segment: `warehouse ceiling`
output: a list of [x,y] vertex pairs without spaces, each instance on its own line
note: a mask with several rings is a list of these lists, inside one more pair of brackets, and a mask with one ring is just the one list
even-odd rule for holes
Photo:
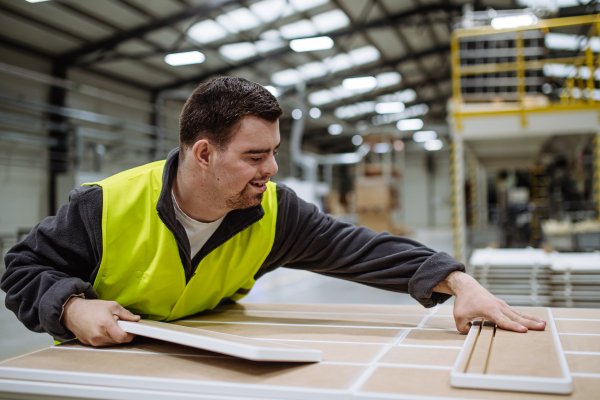
[[[0,44],[52,59],[56,69],[83,70],[157,94],[168,89],[192,88],[213,76],[226,75],[240,76],[275,88],[288,117],[297,102],[295,82],[305,81],[309,106],[320,107],[322,117],[308,120],[307,138],[313,137],[321,150],[329,151],[350,145],[349,137],[334,137],[322,134],[331,123],[338,123],[352,131],[360,120],[377,115],[367,103],[385,95],[395,95],[403,100],[416,113],[426,110],[426,123],[445,123],[446,102],[451,94],[449,46],[451,27],[461,15],[464,3],[473,3],[474,10],[523,8],[522,1],[496,0],[465,1],[461,0],[275,0],[243,1],[221,0],[103,0],[90,1],[58,0],[30,3],[24,0],[0,0]],[[333,47],[327,50],[296,52],[289,45],[291,39],[326,35],[334,41]],[[339,88],[344,77],[376,76],[378,84],[374,90],[348,93]],[[174,66],[164,61],[167,54],[200,51],[205,58],[202,63]]]

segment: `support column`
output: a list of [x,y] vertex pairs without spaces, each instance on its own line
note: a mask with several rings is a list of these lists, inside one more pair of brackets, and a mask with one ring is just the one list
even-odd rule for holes
[[[58,191],[58,180],[59,174],[64,173],[68,171],[68,133],[66,129],[49,129],[48,138],[55,139],[49,148],[48,167],[49,172],[48,203],[48,215],[55,215],[58,208],[58,203],[57,199]],[[53,85],[50,89],[49,96],[49,103],[53,106],[66,107],[66,89],[62,87]],[[55,61],[53,65],[52,75],[56,78],[67,79],[67,65],[59,61]],[[49,121],[55,124],[53,126],[61,126],[66,122],[67,118],[61,115],[51,112],[48,116]]]
[[598,215],[598,219],[600,222],[600,132],[597,132],[594,138],[594,190],[596,205]]
[[454,248],[454,258],[461,262],[466,263],[466,238],[464,200],[464,166],[463,158],[464,156],[463,139],[461,134],[456,133],[453,137],[451,148],[451,159],[452,213],[453,240]]

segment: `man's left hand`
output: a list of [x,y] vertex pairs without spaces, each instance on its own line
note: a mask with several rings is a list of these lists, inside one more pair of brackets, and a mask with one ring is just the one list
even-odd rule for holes
[[465,333],[469,331],[471,321],[482,318],[495,323],[501,328],[518,332],[526,332],[530,329],[537,330],[544,330],[547,322],[533,316],[521,313],[490,293],[473,278],[466,273],[455,271],[450,274],[437,286],[432,291],[455,295],[454,310],[454,315],[456,326],[459,332]]

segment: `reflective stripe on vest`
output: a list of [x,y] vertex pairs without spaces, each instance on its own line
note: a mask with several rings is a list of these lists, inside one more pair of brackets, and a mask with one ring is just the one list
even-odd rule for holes
[[269,182],[261,203],[265,213],[263,218],[237,234],[207,255],[199,264],[194,275],[186,285],[184,269],[174,235],[163,223],[157,214],[156,207],[162,188],[162,178],[165,161],[158,161],[117,174],[102,181],[84,185],[100,185],[103,190],[102,232],[103,252],[101,264],[94,283],[94,288],[100,299],[115,301],[132,312],[156,320],[173,320],[215,307],[225,298],[239,300],[255,284],[254,277],[271,250],[274,241],[277,213],[276,184]]

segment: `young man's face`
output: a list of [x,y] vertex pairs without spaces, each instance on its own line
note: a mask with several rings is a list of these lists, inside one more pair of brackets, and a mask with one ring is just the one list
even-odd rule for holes
[[238,130],[224,152],[217,151],[213,160],[215,184],[218,196],[225,201],[227,208],[232,209],[242,209],[259,205],[266,190],[266,183],[278,170],[275,155],[280,143],[279,121],[273,123],[253,116],[246,116],[242,120]]

